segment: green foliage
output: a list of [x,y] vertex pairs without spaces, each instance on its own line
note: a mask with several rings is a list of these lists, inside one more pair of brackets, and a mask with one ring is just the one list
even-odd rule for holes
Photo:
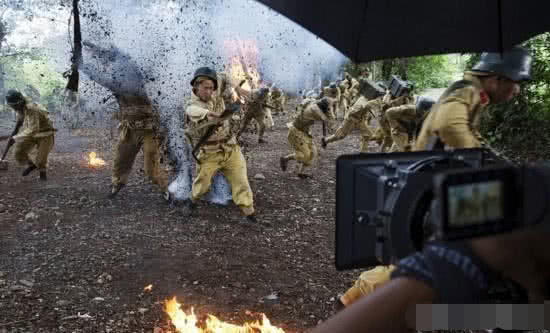
[[25,93],[33,88],[39,93],[40,97],[39,103],[47,103],[52,97],[57,98],[53,94],[65,85],[65,80],[61,74],[54,71],[45,57],[33,55],[35,56],[22,59],[15,57],[10,57],[0,58],[0,63],[2,63],[5,75],[4,79],[6,89],[17,89]]
[[418,91],[422,91],[428,88],[442,88],[448,86],[453,79],[453,76],[457,70],[457,65],[453,63],[453,60],[450,55],[438,55],[434,56],[428,56],[411,58],[407,68],[408,80],[409,80],[415,83],[415,89]]
[[[519,160],[537,160],[550,158],[550,66],[550,33],[545,33],[528,41],[522,45],[531,50],[534,59],[532,67],[533,77],[533,82],[521,84],[522,91],[520,96],[511,102],[492,106],[483,114],[481,132],[488,140],[493,145],[509,155]],[[478,54],[471,56],[467,63],[469,69],[480,59]]]
[[357,64],[350,62],[344,65],[343,69],[354,76],[358,76],[362,71],[367,70],[373,74],[373,80],[378,81],[386,81],[390,79],[390,75],[398,75],[406,78],[415,83],[415,91],[422,91],[428,88],[440,88],[445,87],[453,81],[457,73],[463,71],[461,59],[459,55],[437,55],[433,56],[427,56],[402,59],[390,59],[376,62]]

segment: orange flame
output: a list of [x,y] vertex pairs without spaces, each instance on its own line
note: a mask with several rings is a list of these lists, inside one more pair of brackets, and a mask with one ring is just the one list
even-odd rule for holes
[[89,165],[94,167],[103,166],[106,164],[104,160],[96,157],[97,156],[95,152],[91,152],[90,154],[89,152],[89,162],[88,160]]
[[224,41],[224,47],[228,61],[227,73],[231,79],[233,85],[237,85],[241,80],[248,80],[243,86],[243,89],[249,90],[253,87],[259,88],[261,80],[258,70],[259,55],[259,51],[254,40],[237,40],[228,40]]
[[253,323],[246,323],[241,326],[224,322],[212,315],[208,315],[206,322],[206,327],[203,329],[197,326],[198,320],[192,307],[190,313],[186,314],[181,308],[181,304],[177,302],[176,296],[172,299],[165,302],[165,311],[170,317],[172,325],[176,328],[176,332],[195,333],[285,333],[282,329],[272,325],[266,316],[262,313],[262,322],[261,324],[257,321]]

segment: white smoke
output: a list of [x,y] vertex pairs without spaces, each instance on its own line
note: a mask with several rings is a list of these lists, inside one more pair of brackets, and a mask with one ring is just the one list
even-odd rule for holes
[[[259,50],[259,69],[263,80],[273,83],[287,92],[295,93],[317,87],[321,79],[333,80],[337,78],[346,57],[318,37],[279,14],[252,0],[219,0],[199,1],[181,0],[177,1],[159,0],[144,1],[138,0],[100,0],[81,2],[81,22],[83,39],[105,47],[113,45],[130,56],[144,74],[146,91],[160,112],[163,122],[170,130],[170,145],[173,155],[178,161],[178,175],[171,187],[177,197],[185,199],[189,197],[191,167],[194,163],[182,131],[181,112],[190,93],[190,80],[195,69],[202,66],[209,66],[222,71],[228,60],[224,51],[224,40],[254,40]],[[56,60],[59,72],[69,69],[71,36],[57,35],[51,37],[43,46],[50,48],[49,56]],[[99,109],[107,109],[102,102],[109,94],[105,89],[83,77],[82,97]],[[221,192],[213,198],[221,203],[228,201],[229,187],[217,178],[213,190]],[[99,61],[96,59],[84,58],[84,62]]]

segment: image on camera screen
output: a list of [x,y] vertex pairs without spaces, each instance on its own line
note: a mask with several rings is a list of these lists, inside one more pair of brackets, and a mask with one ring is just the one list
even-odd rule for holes
[[489,181],[485,182],[448,186],[448,219],[450,227],[466,227],[476,225],[481,225],[487,222],[502,219],[504,216],[503,197],[503,187],[501,181]]

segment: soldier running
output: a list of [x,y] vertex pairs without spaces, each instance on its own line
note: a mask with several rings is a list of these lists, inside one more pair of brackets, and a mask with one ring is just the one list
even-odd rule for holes
[[[8,146],[15,144],[15,159],[21,165],[25,165],[28,167],[23,171],[22,176],[26,176],[38,168],[39,174],[39,179],[43,181],[47,181],[47,171],[48,157],[54,145],[54,135],[56,130],[49,119],[47,110],[38,104],[31,102],[18,91],[14,90],[9,90],[6,95],[6,102],[12,109],[16,111],[17,119],[15,128],[8,139]],[[29,154],[36,146],[37,150],[35,157],[32,160]],[[18,131],[23,128],[21,133]]]
[[127,184],[129,175],[133,166],[136,157],[140,150],[143,149],[144,167],[145,173],[151,180],[155,184],[159,186],[164,195],[164,199],[170,201],[170,194],[167,189],[169,184],[167,171],[162,168],[160,161],[161,157],[159,132],[160,128],[159,115],[154,109],[148,97],[144,96],[137,96],[118,94],[114,94],[119,104],[120,110],[119,139],[114,148],[114,160],[112,170],[112,188],[109,197],[114,198],[123,187]]
[[306,178],[311,176],[304,172],[304,168],[311,166],[312,162],[317,155],[317,151],[313,139],[311,132],[311,126],[317,121],[323,122],[326,126],[331,117],[331,112],[330,107],[333,102],[327,96],[314,103],[311,103],[297,115],[293,122],[288,124],[288,141],[295,152],[280,158],[280,166],[283,171],[287,171],[288,162],[295,159],[299,164],[297,175],[301,178]]

